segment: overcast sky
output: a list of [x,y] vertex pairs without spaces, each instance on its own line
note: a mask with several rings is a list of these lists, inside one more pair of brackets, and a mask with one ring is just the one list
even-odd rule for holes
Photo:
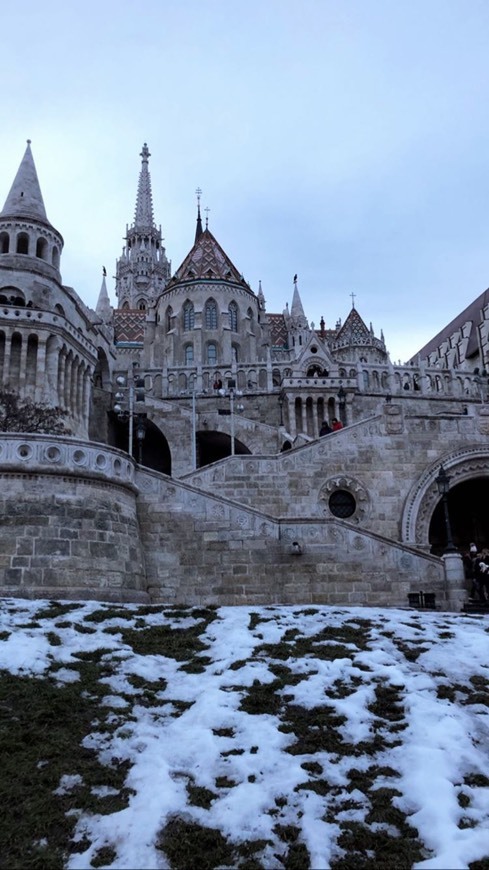
[[0,42],[2,97],[0,196],[3,205],[29,137],[49,219],[65,238],[61,275],[92,308],[96,304],[103,265],[107,266],[112,303],[116,259],[121,253],[126,224],[133,220],[142,143],[148,142],[156,222],[162,225],[167,253],[175,270],[192,245],[195,227],[195,188],[202,187],[202,205],[209,207],[209,227],[254,290],[261,279],[269,313],[281,311],[291,299],[295,272],[307,317],[317,325],[323,314],[328,328],[349,314],[352,292],[359,312],[378,335],[382,327],[393,360],[408,358],[489,285],[489,51],[489,3],[485,0],[263,0],[149,0],[140,4],[120,0],[23,2],[2,7]]

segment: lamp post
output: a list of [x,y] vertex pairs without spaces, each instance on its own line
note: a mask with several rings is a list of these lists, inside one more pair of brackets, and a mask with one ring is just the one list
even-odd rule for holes
[[[230,401],[230,411],[229,409],[230,421],[231,449],[231,456],[235,455],[235,420],[234,416],[235,408],[234,399],[242,396],[242,391],[236,389],[236,383],[234,379],[228,381],[228,390],[222,389],[218,391],[221,396],[228,396]],[[244,411],[244,405],[240,403],[235,407],[239,414]]]
[[[118,390],[115,394],[116,403],[114,404],[113,409],[121,420],[128,421],[129,434],[128,435],[128,453],[133,458],[134,421],[136,415],[137,421],[136,437],[138,441],[138,460],[141,465],[142,453],[142,445],[146,432],[146,414],[135,414],[134,407],[136,402],[145,402],[145,389],[144,378],[139,376],[136,377],[137,363],[133,363],[133,377],[128,382],[125,376],[121,375],[116,378],[116,382]],[[127,403],[127,407],[123,406]]]
[[455,553],[457,550],[453,542],[448,506],[448,498],[449,486],[451,478],[446,472],[442,464],[439,473],[435,480],[438,488],[438,491],[442,498],[446,531],[447,545],[445,549],[445,553]]

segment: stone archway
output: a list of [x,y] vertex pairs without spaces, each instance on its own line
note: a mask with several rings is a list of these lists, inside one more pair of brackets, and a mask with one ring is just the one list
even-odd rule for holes
[[[440,524],[441,502],[436,482],[436,478],[442,464],[450,479],[450,489],[448,504],[452,522],[457,524],[456,531],[460,546],[466,545],[465,537],[469,531],[469,525],[463,515],[466,510],[469,498],[479,494],[486,486],[489,495],[489,446],[476,446],[457,450],[443,456],[427,469],[413,486],[408,494],[403,511],[401,525],[401,541],[428,551],[433,547],[443,550],[444,533]],[[479,506],[478,515],[482,518],[487,502],[482,502]],[[486,521],[482,527],[486,530]]]
[[[202,430],[197,432],[197,467],[200,468],[227,457],[231,455],[231,436],[224,432],[214,431]],[[251,454],[251,451],[239,439],[235,437],[235,455]]]

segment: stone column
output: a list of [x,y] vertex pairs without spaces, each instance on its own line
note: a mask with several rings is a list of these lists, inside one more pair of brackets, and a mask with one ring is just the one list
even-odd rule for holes
[[444,554],[442,557],[444,564],[447,595],[447,599],[450,610],[458,612],[461,610],[463,604],[467,597],[466,581],[462,557],[459,552],[450,552]]

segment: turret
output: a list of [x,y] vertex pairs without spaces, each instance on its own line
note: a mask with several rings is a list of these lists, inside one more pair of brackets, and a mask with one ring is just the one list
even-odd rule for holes
[[48,220],[30,146],[31,142],[27,140],[26,150],[0,215],[0,261],[2,266],[8,268],[25,268],[61,282],[61,277],[59,269],[61,252],[63,248],[63,238]]

